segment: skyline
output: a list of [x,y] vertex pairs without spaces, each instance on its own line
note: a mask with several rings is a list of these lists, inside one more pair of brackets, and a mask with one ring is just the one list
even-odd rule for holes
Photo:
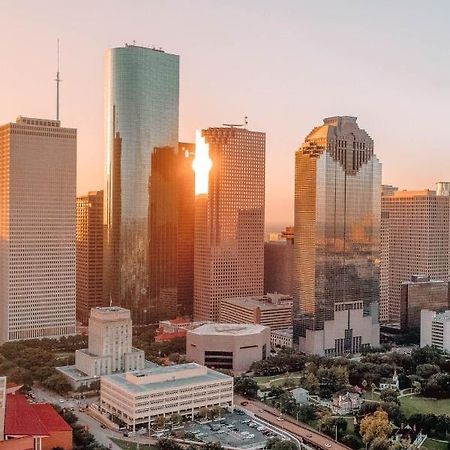
[[[433,188],[436,181],[446,181],[450,166],[442,140],[433,139],[446,125],[446,105],[450,99],[449,82],[448,49],[440,44],[450,37],[445,22],[450,5],[437,1],[430,5],[417,2],[392,4],[386,1],[368,4],[351,1],[344,6],[329,2],[319,5],[286,1],[276,6],[267,2],[227,3],[196,1],[193,8],[191,2],[152,2],[136,1],[133,9],[115,2],[92,5],[85,1],[78,2],[76,6],[64,5],[48,0],[35,5],[17,2],[6,10],[4,37],[1,47],[5,65],[0,77],[3,105],[0,111],[0,123],[13,122],[18,115],[48,118],[55,117],[56,38],[60,38],[61,56],[61,118],[63,126],[77,128],[79,135],[77,191],[79,195],[104,187],[104,58],[108,48],[121,46],[126,42],[146,43],[180,55],[180,141],[194,142],[195,130],[231,122],[240,123],[246,114],[249,118],[249,129],[265,132],[267,136],[266,205],[266,224],[270,226],[275,220],[277,227],[293,224],[294,186],[294,155],[310,128],[325,117],[340,115],[357,116],[362,129],[369,129],[383,165],[383,183],[396,185],[401,189]],[[40,35],[38,52],[30,45],[33,35]],[[423,161],[424,150],[433,157]],[[223,18],[232,18],[232,27],[227,21]],[[21,89],[9,89],[19,84]]]

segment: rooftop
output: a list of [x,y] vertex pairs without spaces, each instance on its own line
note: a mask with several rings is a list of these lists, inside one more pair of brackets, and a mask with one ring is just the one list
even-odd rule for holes
[[[222,380],[223,381],[230,380],[233,378],[224,374],[207,368],[195,363],[188,363],[171,366],[158,366],[153,368],[119,374],[103,376],[102,379],[107,381],[127,391],[135,394],[153,391],[165,390],[169,388],[177,388],[194,384],[201,384],[214,381]],[[150,382],[145,381],[150,380]]]
[[445,322],[450,321],[450,310],[448,310],[437,314],[436,315],[433,319],[433,321]]
[[217,323],[208,323],[190,331],[190,333],[201,335],[239,335],[258,334],[269,328],[263,325],[253,324],[239,324]]
[[275,293],[273,294],[268,294],[263,296],[255,297],[238,297],[223,299],[223,301],[239,306],[254,310],[258,308],[261,310],[275,310],[281,307],[292,306],[293,304],[293,300],[291,296],[282,294]]

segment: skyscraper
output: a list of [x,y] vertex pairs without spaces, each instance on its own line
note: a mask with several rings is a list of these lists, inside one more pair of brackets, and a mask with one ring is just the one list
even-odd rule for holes
[[151,174],[149,184],[149,232],[150,238],[149,255],[150,273],[149,277],[150,293],[150,308],[154,312],[153,316],[158,320],[165,320],[173,318],[180,314],[192,315],[193,293],[193,258],[194,224],[194,173],[192,167],[194,148],[193,144],[180,144],[178,149],[167,147],[155,148],[151,156]]
[[76,238],[76,290],[77,320],[86,326],[88,323],[91,309],[105,304],[105,300],[103,294],[103,191],[93,191],[84,196],[77,197],[77,208],[76,213],[77,217]]
[[433,280],[447,281],[449,277],[450,213],[450,197],[446,195],[437,195],[435,191],[424,190],[422,191],[399,191],[382,196],[381,235],[381,248],[382,252],[381,277],[380,320],[384,322],[399,325],[401,321],[401,284],[410,280],[412,275],[421,275],[428,276]]
[[76,257],[75,242],[76,220],[76,129],[62,128],[59,121],[24,117],[19,116],[15,123],[9,123],[0,128],[0,342],[33,338],[58,337],[75,333],[76,317]]
[[313,128],[296,154],[295,177],[295,215],[294,246],[295,258],[294,269],[295,297],[298,315],[294,326],[295,340],[304,352],[332,355],[357,352],[368,346],[379,342],[378,310],[379,292],[381,165],[374,153],[372,140],[366,131],[359,128],[354,117],[343,116],[324,119],[324,125]]
[[[264,212],[265,190],[265,134],[248,130],[244,128],[226,127],[204,129],[196,142],[196,155],[194,160],[196,193],[194,260],[194,320],[218,320],[219,303],[222,298],[242,296],[259,296],[263,294],[264,263]],[[212,163],[212,167],[208,175],[209,165],[208,156]]]
[[[107,183],[105,213],[108,247],[119,247],[119,263],[115,270],[119,270],[120,290],[118,304],[132,310],[133,321],[139,324],[153,322],[155,313],[150,307],[149,282],[149,271],[150,265],[148,260],[150,240],[148,227],[149,197],[149,185],[151,154],[155,148],[168,147],[176,148],[178,144],[179,70],[179,57],[161,50],[132,45],[109,50],[106,59],[106,121],[107,155],[106,161]],[[115,173],[116,156],[120,138],[120,174]],[[118,206],[117,192],[120,192],[120,220]],[[113,286],[106,296],[114,296]],[[120,225],[120,233],[114,226],[118,221]],[[120,178],[120,187],[115,185]],[[109,287],[113,280],[108,282]]]

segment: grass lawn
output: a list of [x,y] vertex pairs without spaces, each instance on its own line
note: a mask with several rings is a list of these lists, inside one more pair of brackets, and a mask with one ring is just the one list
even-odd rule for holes
[[[112,438],[111,440],[117,445],[123,449],[126,450],[137,450],[138,448],[138,444],[118,439]],[[139,450],[154,450],[157,448],[154,446],[152,446],[144,444],[139,444]]]
[[[363,399],[372,400],[372,393],[371,391],[367,391],[362,394],[362,397]],[[378,392],[374,392],[373,395],[373,400],[375,401],[379,401],[380,399],[380,395]]]
[[448,414],[450,410],[450,399],[435,400],[421,397],[413,396],[409,396],[400,398],[401,408],[404,414],[408,417],[413,414],[418,413],[426,414],[428,413],[432,413],[437,415]]
[[[283,378],[296,377],[300,376],[300,372],[293,372],[288,374],[290,375],[282,374],[271,376],[254,377],[255,380],[259,385],[268,383],[269,382]],[[278,380],[275,385],[281,385],[283,381],[284,380]],[[298,379],[293,378],[296,382]]]
[[432,450],[446,450],[449,448],[448,447],[447,443],[441,442],[431,439],[427,439],[421,448],[423,449]]

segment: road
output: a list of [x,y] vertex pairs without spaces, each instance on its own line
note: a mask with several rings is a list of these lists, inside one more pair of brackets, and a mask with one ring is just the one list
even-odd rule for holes
[[[282,421],[278,420],[280,413],[277,409],[270,407],[263,403],[255,400],[249,400],[239,396],[235,395],[235,405],[242,409],[247,411],[277,427],[282,429],[303,440],[304,443],[313,445],[324,450],[349,450],[349,448],[343,444],[335,441],[327,436],[305,425],[300,422],[296,422],[294,419],[286,418]],[[248,402],[245,406],[241,406],[241,402]]]

